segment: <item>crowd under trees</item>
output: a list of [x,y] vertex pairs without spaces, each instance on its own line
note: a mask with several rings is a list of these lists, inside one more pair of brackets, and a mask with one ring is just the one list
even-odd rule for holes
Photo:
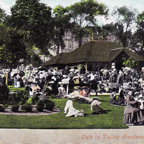
[[[97,16],[105,16],[105,18],[109,15],[109,11],[108,7],[104,4],[99,3],[94,0],[81,0],[81,2],[78,2],[64,8],[61,5],[57,6],[53,9],[45,4],[40,2],[39,0],[16,0],[15,5],[11,9],[11,15],[7,15],[5,11],[0,7],[0,65],[4,65],[10,67],[14,67],[18,64],[19,60],[23,58],[26,64],[31,63],[35,66],[39,66],[42,62],[39,57],[40,53],[47,56],[50,55],[48,49],[55,45],[57,49],[57,55],[59,52],[59,47],[64,48],[65,46],[63,39],[63,37],[66,31],[71,31],[74,36],[76,41],[77,39],[80,47],[82,44],[82,39],[92,33],[98,33],[107,35],[109,33],[114,34],[117,38],[120,45],[124,47],[127,47],[144,56],[144,12],[140,13],[132,9],[125,6],[118,8],[114,8],[112,15],[116,20],[115,22],[109,24],[101,25],[103,26],[98,25],[98,21]],[[35,49],[39,51],[38,55],[35,51]]]

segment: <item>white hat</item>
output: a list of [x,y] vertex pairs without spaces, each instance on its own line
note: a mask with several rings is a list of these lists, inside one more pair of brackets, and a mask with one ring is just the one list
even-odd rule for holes
[[54,79],[52,80],[56,81],[55,75],[54,77],[53,75],[51,79]]
[[68,70],[71,72],[75,70],[73,69]]
[[103,69],[99,70],[102,72],[105,70]]
[[76,68],[75,72],[79,72],[78,68],[77,70]]
[[120,74],[124,73],[120,70],[119,73]]
[[132,95],[132,91],[129,91],[128,94],[129,95],[131,96]]
[[68,75],[63,75],[64,78],[68,77],[66,76]]
[[115,69],[115,66],[112,65],[112,69]]

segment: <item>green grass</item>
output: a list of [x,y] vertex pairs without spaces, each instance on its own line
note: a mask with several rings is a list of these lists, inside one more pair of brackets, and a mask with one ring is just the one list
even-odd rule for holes
[[100,98],[101,102],[101,107],[106,110],[107,110],[107,114],[91,115],[92,111],[90,109],[90,104],[80,104],[76,102],[73,101],[74,108],[78,110],[84,109],[85,116],[83,117],[65,117],[64,110],[65,104],[67,100],[68,99],[53,99],[51,100],[55,102],[56,107],[61,110],[61,112],[57,114],[41,116],[24,116],[4,115],[0,115],[0,120],[1,120],[0,124],[0,128],[15,128],[44,129],[117,129],[128,128],[127,126],[123,124],[123,119],[124,107],[114,106],[110,105],[109,102],[110,96],[103,95],[99,96],[98,97]]
[[8,87],[11,93],[12,92],[16,92],[20,90],[24,90],[24,87],[16,88],[13,86],[8,86]]

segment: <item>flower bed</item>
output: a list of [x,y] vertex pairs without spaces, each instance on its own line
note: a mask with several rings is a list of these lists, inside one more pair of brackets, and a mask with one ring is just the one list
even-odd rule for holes
[[27,112],[21,109],[21,105],[18,111],[17,112],[13,112],[11,109],[11,107],[5,108],[4,112],[0,112],[0,114],[11,115],[47,115],[59,113],[61,111],[59,109],[53,108],[53,110],[49,111],[51,110],[44,109],[43,112],[41,112],[37,111],[36,106],[37,105],[33,105],[32,107],[32,111],[31,112]]

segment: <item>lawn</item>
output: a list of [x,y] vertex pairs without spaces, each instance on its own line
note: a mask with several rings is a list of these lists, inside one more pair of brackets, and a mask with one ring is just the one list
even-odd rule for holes
[[73,101],[74,108],[78,109],[79,110],[83,109],[86,116],[82,117],[65,117],[64,110],[65,104],[67,100],[68,99],[53,99],[51,100],[55,102],[56,107],[61,110],[61,112],[57,114],[41,116],[25,116],[5,115],[0,115],[0,120],[1,120],[0,124],[0,128],[8,128],[37,129],[119,129],[128,128],[127,126],[123,124],[123,119],[124,107],[110,105],[109,102],[110,96],[108,95],[100,95],[102,96],[97,96],[100,98],[101,102],[101,107],[107,111],[107,114],[91,115],[92,111],[90,109],[90,104],[80,104],[76,102]]
[[12,92],[17,92],[19,90],[24,90],[25,88],[24,87],[16,88],[13,86],[8,86],[8,87],[11,93]]

